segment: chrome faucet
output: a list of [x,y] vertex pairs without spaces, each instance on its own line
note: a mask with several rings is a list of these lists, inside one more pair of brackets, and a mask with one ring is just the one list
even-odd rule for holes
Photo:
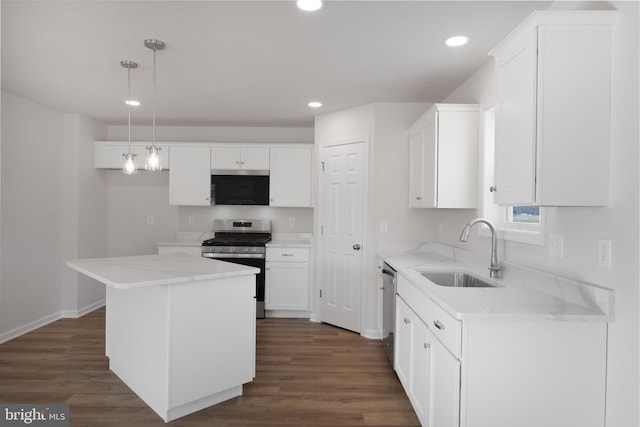
[[493,224],[489,220],[482,218],[478,218],[473,220],[465,226],[460,237],[460,241],[467,242],[468,238],[469,232],[472,226],[477,223],[484,223],[490,228],[492,236],[491,258],[489,270],[490,270],[490,278],[499,278],[502,268],[497,259],[497,235],[496,230]]

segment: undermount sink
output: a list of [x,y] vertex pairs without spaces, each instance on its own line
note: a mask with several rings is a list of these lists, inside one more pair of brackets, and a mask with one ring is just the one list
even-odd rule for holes
[[453,287],[496,287],[496,286],[468,273],[456,271],[450,272],[421,272],[420,274],[435,284],[440,286]]

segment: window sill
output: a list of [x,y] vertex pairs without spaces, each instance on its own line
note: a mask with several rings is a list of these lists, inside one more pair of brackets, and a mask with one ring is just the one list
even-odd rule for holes
[[[503,240],[512,241],[540,246],[545,246],[545,241],[544,233],[542,230],[538,231],[520,230],[507,228],[496,225],[497,235],[498,239]],[[491,238],[491,233],[487,227],[481,227],[478,231],[478,235]]]

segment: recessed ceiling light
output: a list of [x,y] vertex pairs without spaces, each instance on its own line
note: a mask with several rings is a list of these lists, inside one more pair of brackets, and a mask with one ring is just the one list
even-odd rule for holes
[[445,42],[446,45],[452,47],[462,46],[468,42],[468,37],[464,36],[455,36],[447,39]]
[[320,108],[322,105],[322,103],[318,101],[312,101],[308,103],[308,106],[312,108]]
[[125,104],[133,106],[139,106],[140,104],[140,102],[136,100],[127,100],[126,99]]
[[301,10],[308,11],[316,11],[322,8],[323,6],[323,1],[321,0],[297,0],[297,5]]

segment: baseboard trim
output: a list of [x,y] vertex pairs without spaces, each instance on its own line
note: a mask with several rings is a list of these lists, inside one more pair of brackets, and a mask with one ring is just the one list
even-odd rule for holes
[[378,330],[374,329],[364,329],[366,330],[362,331],[361,336],[362,336],[368,339],[382,339],[381,333]]
[[106,299],[103,299],[88,305],[77,310],[68,310],[62,311],[62,318],[78,318],[83,316],[89,313],[106,305]]
[[103,299],[94,303],[81,308],[77,310],[63,310],[41,318],[3,333],[0,333],[0,344],[4,343],[25,334],[35,330],[46,325],[62,318],[77,318],[97,309],[103,307],[106,303],[107,300]]

